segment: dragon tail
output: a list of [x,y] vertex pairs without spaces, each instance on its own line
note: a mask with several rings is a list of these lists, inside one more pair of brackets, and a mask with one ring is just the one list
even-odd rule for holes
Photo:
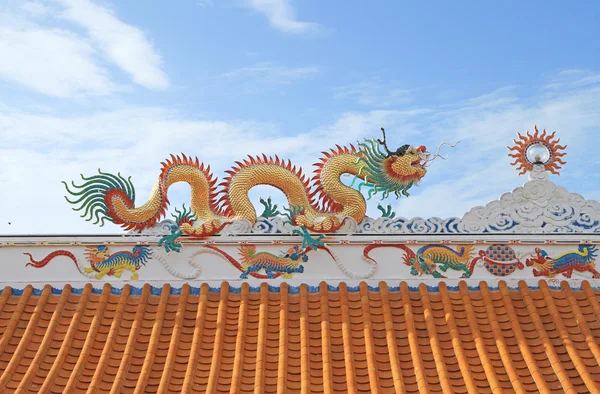
[[[98,175],[87,177],[82,175],[83,183],[78,185],[73,182],[69,185],[64,182],[67,192],[73,199],[66,198],[69,203],[76,206],[74,210],[83,212],[82,216],[88,221],[94,220],[94,224],[104,225],[108,221],[121,226],[125,229],[139,231],[154,226],[160,219],[164,217],[169,204],[167,193],[169,187],[173,184],[179,182],[185,182],[190,186],[192,198],[191,205],[191,211],[185,215],[185,223],[190,230],[193,219],[200,219],[204,222],[214,222],[222,220],[216,201],[216,179],[212,174],[209,166],[199,163],[198,158],[193,159],[183,154],[179,156],[173,156],[162,163],[161,172],[147,202],[141,206],[135,208],[135,190],[129,178],[102,172],[98,169]],[[215,233],[219,228],[213,224],[211,228]]]
[[[134,209],[135,199],[135,190],[131,182],[130,178],[126,179],[119,174],[115,175],[103,172],[99,169],[98,174],[89,177],[81,176],[83,183],[79,184],[72,182],[70,187],[66,182],[63,182],[68,194],[74,199],[72,200],[65,196],[65,199],[71,204],[75,206],[73,210],[82,212],[81,216],[87,221],[94,221],[93,223],[103,226],[106,221],[121,225],[128,230],[145,228],[138,224],[129,222],[118,214],[119,210],[115,203],[115,201],[126,209]],[[165,201],[164,209],[169,202]]]
[[391,247],[400,249],[405,252],[404,263],[405,265],[410,266],[410,259],[415,257],[415,253],[408,247],[404,245],[398,244],[373,244],[365,247],[363,251],[363,257],[366,261],[371,262],[376,264],[376,260],[369,256],[369,254],[372,250],[384,247]]
[[64,256],[70,258],[75,264],[80,273],[85,274],[82,270],[78,263],[77,259],[71,252],[64,250],[58,250],[49,254],[41,260],[35,260],[30,253],[22,253],[28,256],[30,261],[25,266],[32,266],[35,268],[40,268],[44,267],[52,260],[56,257],[60,256]]
[[334,261],[340,270],[346,274],[349,277],[353,279],[366,279],[371,277],[375,272],[377,268],[377,264],[374,260],[370,259],[365,259],[370,265],[368,271],[364,274],[357,274],[349,270],[338,257],[333,251],[323,244],[322,246],[318,246],[318,250],[325,250]]
[[474,270],[478,262],[483,261],[483,256],[480,255],[472,259],[467,265],[469,272],[473,273]]

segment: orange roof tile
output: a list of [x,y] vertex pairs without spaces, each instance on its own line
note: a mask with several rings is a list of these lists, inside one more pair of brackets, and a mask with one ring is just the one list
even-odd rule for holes
[[354,288],[342,283],[337,288],[324,283],[316,287],[268,286],[235,288],[224,282],[220,288],[184,286],[180,289],[125,286],[122,290],[110,287],[73,289],[68,285],[61,290],[47,286],[40,290],[27,285],[24,290],[4,289],[0,295],[0,392],[127,392],[334,393],[417,393],[442,392],[465,393],[537,392],[548,393],[598,393],[600,385],[600,293],[584,281],[581,289],[571,288],[566,281],[557,289],[542,281],[534,289],[521,282],[517,289],[509,289],[503,281],[493,290],[484,282],[470,289],[464,281],[454,288],[442,283],[436,288],[410,288],[404,282],[394,286],[381,282],[377,289],[362,283]]

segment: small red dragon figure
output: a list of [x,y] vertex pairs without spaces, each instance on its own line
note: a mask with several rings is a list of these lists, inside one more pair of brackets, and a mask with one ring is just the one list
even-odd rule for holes
[[583,244],[579,246],[577,251],[569,251],[555,257],[550,257],[547,252],[539,248],[535,248],[535,255],[531,258],[526,260],[526,266],[534,266],[533,273],[536,277],[542,276],[551,278],[560,273],[567,278],[571,278],[573,271],[582,272],[591,272],[593,278],[600,278],[600,274],[595,268],[595,261],[597,249],[594,245],[587,245]]

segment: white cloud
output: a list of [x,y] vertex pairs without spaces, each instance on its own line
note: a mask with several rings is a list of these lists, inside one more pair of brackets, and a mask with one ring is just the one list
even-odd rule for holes
[[297,34],[302,33],[312,32],[320,30],[321,26],[315,23],[299,21],[295,17],[295,13],[291,0],[245,0],[246,4],[250,7],[263,14],[268,18],[272,27],[286,33],[293,33]]
[[31,89],[50,96],[59,97],[70,97],[78,95],[105,95],[115,91],[116,87],[110,80],[106,71],[95,61],[94,50],[87,41],[67,31],[59,29],[47,29],[28,26],[20,28],[10,27],[0,27],[0,77],[13,82],[24,85]]
[[47,14],[52,11],[48,8],[48,6],[40,3],[30,2],[26,2],[21,5],[21,9],[26,12],[32,15],[37,16],[42,16],[47,15]]
[[135,83],[151,89],[165,89],[169,87],[169,82],[167,76],[162,69],[162,58],[155,50],[145,35],[140,29],[125,23],[118,19],[110,9],[95,4],[88,0],[56,0],[66,8],[61,16],[80,25],[88,30],[91,39],[98,43],[108,59],[130,75]]
[[[107,62],[112,63],[130,75],[135,83],[151,89],[166,89],[170,82],[161,67],[161,59],[144,34],[137,28],[120,21],[109,9],[96,5],[88,0],[56,0],[50,3],[26,2],[14,7],[4,6],[0,10],[0,78],[25,86],[35,91],[52,97],[67,98],[82,96],[108,95],[125,88],[113,83]],[[85,27],[89,35],[84,34],[69,24],[64,23],[65,19]]]
[[[318,67],[314,66],[300,67],[290,67],[282,66],[269,62],[260,62],[252,66],[239,68],[229,71],[220,75],[216,78],[211,79],[208,83],[231,86],[233,87],[236,94],[253,94],[265,91],[277,86],[286,85],[318,75],[321,71]],[[229,92],[229,89],[223,89],[223,87],[213,89],[217,91],[225,91]]]
[[320,73],[320,69],[314,66],[308,67],[289,67],[279,66],[270,62],[261,62],[249,67],[245,67],[237,69],[221,74],[220,78],[229,79],[241,79],[246,80],[251,79],[260,83],[277,84],[286,84]]
[[387,82],[385,83],[378,79],[372,80],[346,86],[341,86],[336,88],[334,98],[337,99],[347,99],[354,100],[360,105],[372,108],[386,108],[396,106],[405,105],[413,101],[413,90],[403,88],[396,82]]
[[600,83],[600,75],[587,70],[572,69],[570,70],[562,70],[557,75],[553,75],[550,82],[544,87],[549,90],[556,90],[582,87]]

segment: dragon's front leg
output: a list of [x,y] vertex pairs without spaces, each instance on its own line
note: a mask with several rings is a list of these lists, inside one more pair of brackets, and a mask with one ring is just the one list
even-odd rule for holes
[[257,272],[261,269],[261,267],[255,266],[247,266],[240,276],[241,279],[248,279],[249,274]]
[[302,239],[302,247],[301,245],[302,250],[306,250],[308,248],[313,250],[317,250],[321,247],[325,246],[325,242],[323,241],[324,235],[320,235],[316,238],[312,237],[309,231],[306,227],[302,227],[299,231],[298,229],[293,230],[293,234],[301,235]]
[[111,273],[111,268],[109,267],[107,268],[101,269],[95,276],[95,278],[99,280],[103,278],[104,276],[109,275],[110,271]]
[[566,269],[562,272],[563,276],[569,279],[571,278],[573,271],[573,267]]
[[459,270],[460,269],[462,269],[464,272],[461,278],[470,278],[472,274],[471,270],[470,270],[466,264],[460,264]]
[[116,268],[113,275],[114,277],[119,278],[121,277],[123,272],[124,272],[124,267],[118,267],[120,268]]
[[447,277],[443,275],[438,272],[439,271],[434,270],[431,274],[434,278],[445,278]]

